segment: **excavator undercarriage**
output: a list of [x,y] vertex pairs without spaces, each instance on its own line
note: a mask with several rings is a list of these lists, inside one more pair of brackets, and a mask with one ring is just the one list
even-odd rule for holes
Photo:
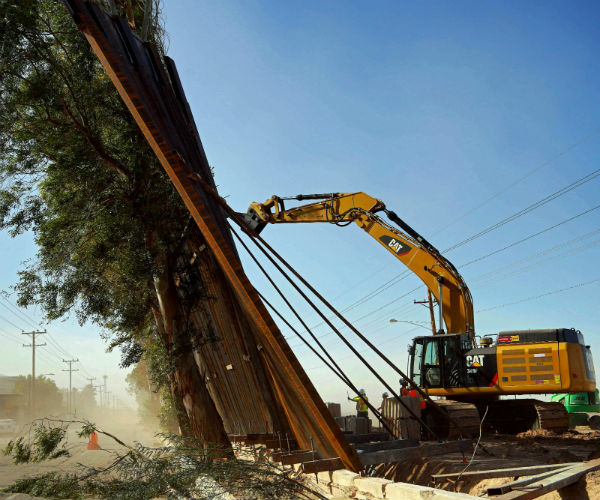
[[[480,432],[487,433],[516,434],[530,430],[541,429],[554,432],[558,434],[565,432],[569,427],[568,415],[563,405],[555,402],[546,402],[534,399],[506,399],[504,400],[481,401],[476,404],[459,401],[447,400],[438,400],[434,402],[448,414],[451,419],[446,419],[434,411],[424,411],[424,418],[427,425],[441,437],[447,439],[477,437]],[[452,425],[452,420],[458,423],[460,427]]]

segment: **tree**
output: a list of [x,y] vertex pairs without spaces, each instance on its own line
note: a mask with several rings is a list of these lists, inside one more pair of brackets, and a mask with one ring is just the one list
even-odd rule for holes
[[[43,416],[61,413],[65,408],[62,395],[54,381],[43,376],[37,376],[35,380],[35,408],[36,416]],[[30,396],[31,380],[31,375],[25,376],[18,376],[15,384],[14,393],[23,395],[26,402]]]
[[151,369],[150,365],[164,358],[150,355],[146,352],[144,358],[140,360],[126,378],[129,388],[129,392],[135,396],[138,407],[138,411],[142,425],[153,430],[159,427],[161,431],[172,434],[177,432],[177,421],[176,414],[178,410],[174,404],[171,392],[167,390],[168,384],[159,379],[165,372],[154,365]]
[[73,400],[73,408],[78,414],[93,415],[94,411],[97,407],[95,388],[90,384],[88,384],[81,389],[73,388],[73,392],[72,396]]
[[[49,321],[74,313],[81,323],[92,321],[104,328],[112,346],[123,347],[125,367],[138,362],[144,350],[161,349],[165,354],[163,383],[168,384],[175,406],[185,410],[176,412],[182,432],[210,442],[227,443],[226,433],[196,363],[186,317],[190,302],[177,291],[175,276],[181,251],[192,240],[201,245],[201,238],[188,213],[83,36],[76,29],[61,2],[53,0],[0,0],[0,31],[4,34],[0,46],[0,227],[14,236],[32,230],[39,253],[20,272],[16,288],[21,306],[40,305]],[[160,48],[162,41],[160,27],[155,19],[147,37]],[[138,2],[127,13],[142,26],[143,5]],[[197,282],[192,295],[198,301],[203,295],[203,284]]]

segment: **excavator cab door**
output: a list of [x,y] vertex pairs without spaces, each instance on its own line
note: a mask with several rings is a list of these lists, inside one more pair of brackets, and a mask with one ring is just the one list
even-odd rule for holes
[[466,373],[460,335],[441,335],[439,336],[419,337],[415,339],[411,351],[411,376],[417,385],[424,388],[448,388],[464,386]]

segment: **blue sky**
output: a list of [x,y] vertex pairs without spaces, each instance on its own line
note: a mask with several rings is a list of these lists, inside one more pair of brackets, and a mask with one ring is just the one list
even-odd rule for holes
[[[261,201],[274,194],[364,191],[382,200],[440,249],[445,249],[597,169],[600,150],[598,32],[600,8],[595,2],[229,2],[165,1],[166,28],[170,35],[169,54],[176,62],[221,193],[235,209],[243,212],[251,201]],[[594,264],[599,254],[600,209],[462,270],[478,311],[600,278]],[[357,228],[320,225],[269,226],[263,234],[312,284],[342,310],[404,270],[400,264]],[[475,315],[479,335],[508,329],[578,327],[593,347],[600,338],[597,283]],[[413,336],[427,331],[409,324],[389,323],[390,318],[407,321],[427,321],[427,310],[411,302],[425,298],[424,286],[400,299],[420,283],[410,276],[346,312],[355,324],[402,367],[406,367],[406,345]],[[598,178],[447,255],[458,266],[600,204]],[[346,392],[305,348],[295,350],[326,400],[341,401]],[[377,399],[383,388],[349,357],[346,349],[330,335],[322,339],[359,384]],[[19,263],[35,251],[27,237],[22,243],[12,242],[0,276],[2,288],[9,286]],[[103,357],[95,328],[80,329],[69,323],[65,343],[85,342],[95,359],[113,363],[114,357]],[[271,298],[272,292],[248,260],[247,272],[259,290]],[[398,378],[371,358],[392,382]],[[303,307],[310,325],[320,321]],[[504,191],[535,168],[535,173]],[[456,221],[494,195],[492,200]],[[4,254],[7,236],[0,235]]]

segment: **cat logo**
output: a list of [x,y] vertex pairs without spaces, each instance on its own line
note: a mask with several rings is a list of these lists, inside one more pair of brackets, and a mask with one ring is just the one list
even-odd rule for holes
[[403,255],[407,253],[411,250],[411,247],[396,239],[389,236],[384,235],[379,238],[382,243],[391,251],[398,255]]
[[467,366],[470,367],[482,367],[484,363],[484,355],[467,355],[466,358]]

